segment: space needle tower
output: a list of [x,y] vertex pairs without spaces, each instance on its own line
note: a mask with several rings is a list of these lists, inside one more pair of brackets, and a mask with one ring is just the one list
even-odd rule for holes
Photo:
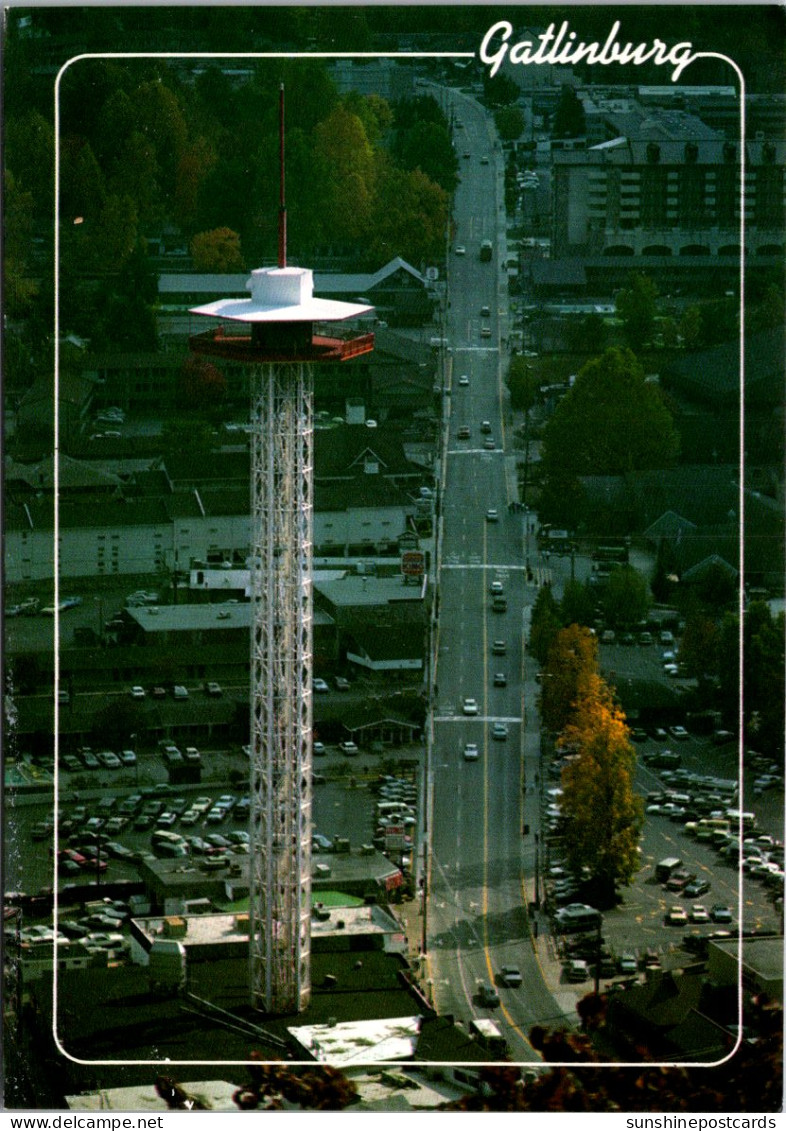
[[282,85],[279,104],[280,190],[277,267],[254,269],[246,285],[251,298],[219,300],[190,311],[212,322],[210,328],[189,338],[191,352],[235,362],[251,368],[251,560],[252,626],[251,636],[250,903],[250,972],[252,1005],[268,1014],[300,1012],[310,999],[311,852],[312,819],[312,597],[313,429],[313,364],[341,362],[373,350],[373,334],[335,325],[371,312],[370,306],[314,298],[312,270],[287,265],[284,165],[284,94]]

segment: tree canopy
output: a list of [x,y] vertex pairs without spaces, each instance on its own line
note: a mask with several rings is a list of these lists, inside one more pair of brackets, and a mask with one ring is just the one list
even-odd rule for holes
[[591,675],[597,671],[598,655],[597,638],[588,628],[573,624],[557,632],[551,643],[543,672],[541,698],[541,716],[544,726],[553,733],[561,733],[570,723],[579,692]]
[[587,875],[600,903],[607,905],[613,902],[617,887],[629,885],[639,867],[638,847],[643,821],[643,801],[632,790],[636,758],[623,713],[614,702],[609,688],[599,674],[580,672],[578,678],[577,695],[569,723],[562,732],[560,741],[578,754],[563,768],[561,810],[566,857],[570,870],[577,875]]
[[603,592],[603,605],[606,618],[614,627],[632,627],[644,619],[649,610],[650,600],[647,581],[643,575],[631,565],[625,564],[611,571]]
[[673,466],[678,454],[679,438],[658,386],[646,380],[643,368],[632,352],[625,348],[610,348],[601,356],[587,363],[580,371],[573,386],[560,402],[544,430],[542,459],[546,473],[562,481],[576,476],[625,474],[632,471]]
[[618,293],[616,300],[617,313],[622,318],[626,336],[631,347],[640,348],[650,341],[654,332],[657,309],[657,288],[649,276],[639,273],[633,276],[629,286]]

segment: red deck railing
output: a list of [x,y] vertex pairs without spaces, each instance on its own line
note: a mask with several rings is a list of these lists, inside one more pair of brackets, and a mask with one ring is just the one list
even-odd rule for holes
[[242,331],[222,325],[189,337],[189,348],[193,353],[249,363],[343,361],[374,351],[374,334],[349,332],[343,335],[332,330],[327,334],[313,334],[309,343],[286,352],[275,347],[254,343],[245,325]]

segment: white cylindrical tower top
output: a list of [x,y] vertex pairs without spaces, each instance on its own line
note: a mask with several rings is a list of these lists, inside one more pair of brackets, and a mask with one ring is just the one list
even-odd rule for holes
[[313,272],[309,269],[288,266],[280,268],[261,268],[253,269],[245,287],[251,294],[252,306],[259,308],[267,308],[301,306],[310,302],[313,297]]

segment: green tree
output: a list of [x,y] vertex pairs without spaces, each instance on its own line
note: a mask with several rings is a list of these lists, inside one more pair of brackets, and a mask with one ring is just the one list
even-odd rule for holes
[[559,102],[556,109],[552,125],[552,137],[556,139],[575,138],[584,135],[586,127],[586,118],[584,108],[574,89],[567,85],[563,85]]
[[387,164],[380,180],[373,210],[369,257],[372,262],[383,262],[398,254],[415,265],[439,262],[444,252],[445,233],[448,217],[448,198],[446,193],[420,170],[405,172]]
[[608,329],[604,320],[600,314],[593,313],[585,316],[580,319],[571,319],[568,323],[566,329],[569,347],[574,352],[579,352],[585,354],[598,354],[606,348],[609,336]]
[[5,237],[3,255],[6,313],[16,319],[30,312],[37,290],[36,284],[29,274],[26,259],[34,226],[34,206],[32,193],[21,190],[13,174],[8,168],[4,175],[4,227]]
[[532,609],[528,645],[530,652],[540,664],[545,664],[554,641],[561,627],[561,620],[558,606],[550,586],[543,586],[539,590]]
[[[744,654],[743,677],[743,702],[747,728],[752,724],[757,743],[774,754],[782,754],[784,742],[784,618],[782,613],[774,618],[765,602],[752,602],[745,612],[743,639]],[[735,663],[731,654],[730,663]]]
[[367,137],[372,146],[380,143],[392,126],[394,119],[393,109],[387,100],[376,94],[363,95],[355,91],[350,91],[343,100],[346,108],[361,119]]
[[397,148],[400,165],[407,170],[419,169],[448,193],[453,193],[458,182],[458,160],[447,129],[439,123],[431,122],[419,122],[406,131]]
[[174,200],[174,215],[179,225],[187,232],[192,232],[197,221],[200,195],[203,184],[217,162],[217,155],[213,146],[203,137],[199,137],[184,150],[177,167]]
[[521,137],[525,126],[525,119],[522,111],[517,105],[501,107],[495,111],[494,118],[496,127],[501,139],[505,141],[514,141]]
[[61,146],[60,173],[60,215],[62,223],[93,221],[99,214],[106,195],[105,178],[91,147],[80,137],[65,138]]
[[700,679],[715,672],[717,665],[718,627],[714,618],[703,613],[694,613],[687,618],[679,649],[679,659],[689,677]]
[[703,328],[701,310],[699,306],[694,304],[685,309],[679,323],[679,332],[687,349],[694,348],[701,343]]
[[624,716],[613,700],[611,691],[598,674],[581,677],[571,721],[561,734],[561,741],[579,754],[567,764],[562,774],[561,811],[567,860],[570,869],[575,875],[590,874],[594,900],[602,906],[610,906],[615,902],[618,887],[630,884],[639,867],[638,848],[643,822],[643,801],[635,793],[633,787],[636,759]]
[[610,573],[603,596],[604,611],[607,619],[611,624],[621,627],[631,627],[646,617],[650,604],[648,585],[644,576],[633,566],[625,564]]
[[111,164],[107,183],[108,191],[119,196],[130,197],[140,221],[144,225],[151,224],[162,217],[159,185],[160,171],[153,145],[140,131],[133,131],[121,146],[117,155]]
[[91,242],[91,254],[95,265],[116,271],[126,265],[138,245],[138,217],[134,200],[130,195],[109,194],[106,198],[97,223],[90,232]]
[[619,292],[616,299],[616,311],[623,321],[625,334],[630,345],[634,348],[641,348],[652,339],[655,327],[658,294],[656,286],[650,277],[640,273],[633,276],[629,287]]
[[540,382],[534,373],[532,365],[521,355],[514,355],[511,359],[508,369],[507,384],[510,394],[511,407],[516,411],[527,411],[534,406],[537,396]]
[[672,466],[676,460],[679,443],[671,415],[663,400],[659,387],[645,380],[644,370],[631,351],[623,348],[611,348],[581,369],[572,388],[560,402],[544,430],[543,441],[543,460],[545,472],[561,480],[574,476],[623,474],[631,471]]
[[508,76],[500,72],[492,76],[488,70],[483,71],[483,96],[486,104],[492,107],[505,106],[517,103],[520,94],[520,89],[517,83]]
[[595,610],[596,597],[592,587],[586,583],[571,578],[565,583],[560,604],[560,614],[563,625],[567,626],[573,624],[590,627],[596,615]]
[[318,157],[329,171],[325,192],[325,204],[329,209],[335,229],[335,238],[347,241],[355,241],[367,235],[371,228],[371,215],[375,197],[376,161],[374,149],[369,141],[361,118],[348,110],[344,105],[339,105],[317,125],[314,131],[314,145]]
[[[7,119],[5,127],[5,166],[7,171],[12,171],[20,190],[33,193],[33,210],[38,217],[51,215],[53,210],[54,158],[54,134],[52,126],[38,111],[32,110],[22,116]],[[6,222],[4,229],[8,238],[10,225]]]
[[541,690],[541,718],[546,729],[555,734],[561,734],[571,722],[580,691],[591,677],[597,673],[598,661],[598,648],[596,636],[587,628],[574,624],[558,631],[551,644],[543,671]]

